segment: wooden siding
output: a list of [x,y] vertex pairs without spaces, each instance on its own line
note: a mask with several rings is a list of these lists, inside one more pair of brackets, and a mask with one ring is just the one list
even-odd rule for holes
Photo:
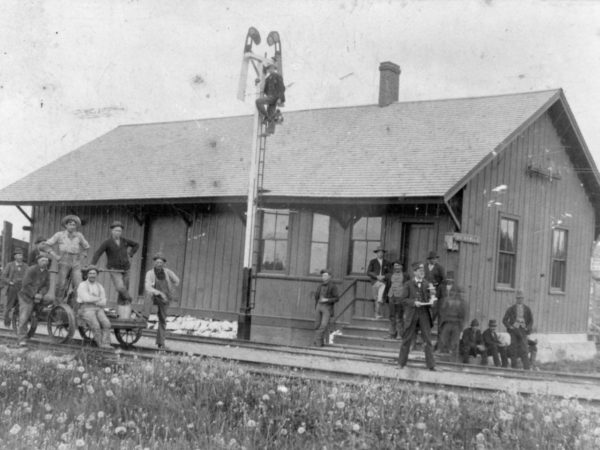
[[[499,217],[503,215],[518,220],[517,257],[515,288],[523,289],[527,304],[531,307],[538,332],[579,333],[586,332],[590,286],[589,266],[590,250],[594,237],[594,211],[588,198],[549,116],[545,114],[532,124],[489,164],[466,185],[463,198],[462,232],[481,236],[481,245],[460,243],[458,282],[465,287],[471,317],[483,321],[492,318],[501,320],[507,307],[514,303],[515,290],[501,290],[496,285]],[[552,226],[562,219],[560,227],[568,230],[568,254],[565,294],[550,294]],[[546,170],[551,167],[560,173],[560,179],[527,173],[528,163]],[[506,184],[507,190],[502,193],[493,192],[494,187]]]

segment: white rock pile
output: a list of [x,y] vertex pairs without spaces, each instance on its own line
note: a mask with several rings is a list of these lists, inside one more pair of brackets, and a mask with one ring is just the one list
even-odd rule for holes
[[[182,334],[196,336],[212,337],[228,339],[234,339],[237,335],[237,322],[233,321],[206,319],[198,318],[188,315],[183,316],[168,316],[166,327],[167,331],[176,334]],[[158,325],[158,318],[156,314],[150,314],[148,321],[148,329],[157,329]]]

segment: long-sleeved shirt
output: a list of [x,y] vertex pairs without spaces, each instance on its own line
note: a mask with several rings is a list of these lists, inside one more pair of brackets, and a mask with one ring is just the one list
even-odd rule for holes
[[38,265],[36,264],[29,267],[26,272],[23,281],[20,293],[32,301],[36,294],[44,295],[48,292],[50,284],[50,279],[48,269],[43,269]]
[[15,261],[10,261],[4,269],[2,275],[2,279],[6,285],[13,285],[22,282],[28,267],[24,262],[20,263],[20,264]]
[[[148,295],[160,295],[161,291],[156,288],[156,277],[154,269],[150,269],[146,274],[145,279],[145,290]],[[168,296],[172,296],[174,292],[174,288],[178,286],[180,281],[173,271],[167,268],[164,268],[166,282],[168,289]]]
[[105,291],[103,287],[100,283],[96,282],[92,283],[88,280],[80,283],[77,289],[77,302],[83,304],[93,304],[97,306],[105,306],[107,302]]
[[[90,264],[95,265],[104,252],[106,255],[107,261],[106,266],[108,269],[127,270],[130,268],[129,256],[133,256],[137,251],[139,247],[139,244],[131,240],[121,237],[118,244],[113,238],[108,239],[103,242],[94,254]],[[131,248],[130,255],[128,255],[128,249]]]
[[44,249],[49,250],[52,246],[58,245],[59,254],[80,254],[82,250],[86,250],[90,248],[90,245],[84,237],[82,233],[78,232],[75,232],[71,235],[65,230],[56,233],[43,244]]

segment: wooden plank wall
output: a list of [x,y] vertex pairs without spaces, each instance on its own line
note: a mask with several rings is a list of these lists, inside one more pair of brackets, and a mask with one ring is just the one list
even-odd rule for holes
[[[143,238],[143,228],[125,208],[109,206],[104,207],[94,206],[73,207],[61,206],[35,206],[33,210],[34,223],[31,234],[33,243],[38,236],[49,238],[56,232],[64,229],[59,222],[67,214],[75,213],[82,219],[83,225],[80,230],[88,241],[91,247],[88,253],[88,264],[92,260],[93,254],[102,242],[110,236],[109,224],[118,219],[125,225],[123,236],[139,243],[141,248],[131,261],[130,280],[130,293],[135,297],[137,296],[142,260],[141,246]],[[109,301],[116,301],[117,294],[107,273],[101,273],[98,280],[105,288]],[[105,255],[99,261],[99,267],[105,267]],[[57,262],[52,262],[52,269],[57,269]],[[55,276],[53,276],[53,287]]]
[[[501,320],[507,307],[514,303],[515,291],[496,289],[498,226],[500,213],[511,215],[518,220],[518,250],[515,287],[524,289],[527,304],[532,308],[537,332],[570,333],[586,332],[589,296],[589,262],[594,226],[594,214],[592,206],[550,119],[547,114],[542,116],[519,136],[472,180],[466,185],[463,200],[462,232],[481,236],[481,245],[461,243],[459,255],[459,282],[466,288],[466,299],[470,307],[470,317],[485,321],[492,317]],[[550,276],[552,223],[562,217],[562,227],[568,230],[568,250],[566,295],[549,293]],[[530,161],[545,168],[552,166],[560,171],[561,180],[526,174],[526,169]],[[508,188],[504,194],[495,194],[491,189],[504,183]],[[573,217],[564,217],[565,212]]]

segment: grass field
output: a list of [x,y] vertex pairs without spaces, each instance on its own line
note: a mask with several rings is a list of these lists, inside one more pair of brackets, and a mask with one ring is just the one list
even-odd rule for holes
[[253,375],[235,364],[216,360],[186,357],[177,359],[165,357],[151,362],[136,360],[108,363],[92,351],[68,357],[57,357],[46,351],[29,350],[23,353],[0,345],[0,448],[5,449],[374,449],[555,449],[600,449],[600,411],[570,399],[559,400],[541,397],[522,397],[514,393],[497,393],[481,398],[474,394],[460,397],[448,391],[425,393],[418,387],[373,379],[358,385],[332,385],[325,382],[302,380],[292,376],[274,377]]

